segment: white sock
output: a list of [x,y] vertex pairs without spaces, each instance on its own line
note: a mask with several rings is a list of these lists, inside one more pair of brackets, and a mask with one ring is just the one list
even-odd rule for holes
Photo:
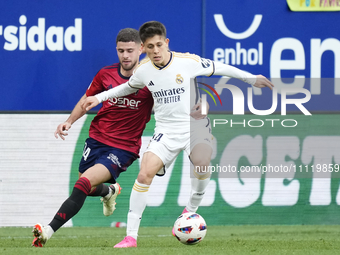
[[51,237],[54,233],[54,232],[50,225],[47,225],[45,228],[48,238],[49,240]]
[[127,222],[127,236],[130,236],[137,240],[138,232],[142,215],[144,210],[146,206],[148,189],[149,189],[150,185],[142,184],[140,183],[136,180],[130,195],[130,205]]
[[205,193],[205,191],[210,181],[210,178],[203,179],[203,180],[196,178],[191,178],[191,191],[190,198],[187,204],[186,209],[190,212],[196,212],[202,200]]

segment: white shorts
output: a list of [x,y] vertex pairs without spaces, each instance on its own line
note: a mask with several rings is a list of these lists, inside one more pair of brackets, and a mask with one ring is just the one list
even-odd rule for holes
[[198,144],[204,143],[213,148],[213,136],[211,133],[210,119],[205,125],[194,129],[190,132],[180,133],[164,133],[158,132],[154,134],[145,152],[151,152],[158,156],[162,160],[164,167],[159,171],[158,171],[157,175],[161,176],[165,174],[165,170],[169,167],[183,149],[189,156],[193,148]]

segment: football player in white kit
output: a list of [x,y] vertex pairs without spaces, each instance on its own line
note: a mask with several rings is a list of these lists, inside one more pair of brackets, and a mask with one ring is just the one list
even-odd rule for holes
[[191,111],[196,103],[192,94],[197,91],[194,79],[198,76],[222,75],[240,79],[258,88],[268,87],[272,89],[273,85],[268,79],[261,75],[254,75],[226,64],[205,59],[193,54],[172,52],[168,50],[169,40],[166,36],[166,29],[162,23],[155,21],[145,22],[140,28],[139,33],[148,58],[142,61],[136,69],[128,82],[109,90],[87,98],[82,107],[89,110],[109,98],[119,97],[133,93],[146,86],[152,93],[154,100],[154,108],[156,124],[154,135],[142,159],[141,168],[132,190],[130,198],[130,205],[127,223],[127,236],[121,242],[114,246],[116,248],[137,247],[137,236],[142,214],[146,206],[147,192],[155,175],[161,175],[165,173],[166,167],[170,165],[181,151],[185,150],[189,156],[195,170],[191,183],[191,191],[190,198],[183,212],[196,212],[205,192],[211,174],[199,169],[205,169],[209,166],[212,153],[212,138],[209,118],[195,119],[190,116]]

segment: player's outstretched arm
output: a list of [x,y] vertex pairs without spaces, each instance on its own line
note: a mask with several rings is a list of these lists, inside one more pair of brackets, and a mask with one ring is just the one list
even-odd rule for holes
[[214,74],[216,75],[220,75],[227,76],[239,79],[247,83],[259,88],[269,87],[271,90],[274,86],[267,78],[262,75],[254,75],[250,73],[237,68],[220,62],[214,62],[215,66],[215,70]]
[[137,89],[139,88],[132,88],[129,84],[128,82],[127,82],[120,85],[110,89],[102,92],[93,96],[88,97],[83,103],[81,108],[87,111],[93,108],[99,104],[109,99],[110,98],[115,98],[125,96],[134,93],[139,90]]
[[85,93],[76,105],[68,118],[65,122],[58,125],[56,131],[55,130],[54,135],[57,139],[59,137],[64,140],[65,140],[65,136],[69,135],[68,134],[66,131],[68,131],[71,127],[73,123],[83,116],[86,112],[86,111],[82,109],[81,105],[87,97]]

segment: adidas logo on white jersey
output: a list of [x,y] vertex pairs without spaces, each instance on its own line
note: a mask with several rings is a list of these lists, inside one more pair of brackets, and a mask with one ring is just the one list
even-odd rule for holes
[[151,80],[148,85],[149,86],[154,86],[154,84]]

